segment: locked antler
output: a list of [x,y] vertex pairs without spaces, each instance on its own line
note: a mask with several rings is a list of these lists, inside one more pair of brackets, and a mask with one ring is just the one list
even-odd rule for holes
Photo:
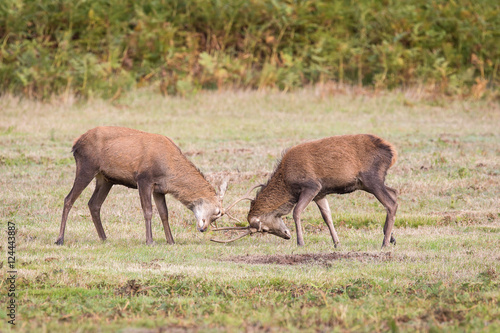
[[214,231],[233,230],[247,230],[245,233],[240,235],[235,238],[227,240],[210,239],[211,241],[219,243],[229,243],[240,239],[244,237],[252,234],[257,232],[257,229],[249,227],[225,227],[221,228],[213,229]]
[[[228,240],[223,240],[211,239],[211,241],[219,243],[229,243],[235,241],[244,237],[252,234],[258,232],[258,230],[249,226],[245,227],[224,227],[218,228],[216,225],[216,228],[212,228],[213,231],[246,230],[246,232],[240,235],[235,238]],[[223,215],[227,215],[230,218],[240,223],[242,222],[227,212],[239,202],[245,200],[253,200],[249,195],[255,188],[262,187],[266,186],[262,184],[258,184],[246,192],[243,196],[239,198],[223,210]]]
[[255,189],[259,187],[263,187],[266,186],[262,184],[258,184],[250,189],[246,194],[239,198],[227,207],[224,210],[224,214],[227,214],[227,210],[228,211],[235,205],[239,202],[245,200],[253,200],[253,199],[249,197],[250,193]]

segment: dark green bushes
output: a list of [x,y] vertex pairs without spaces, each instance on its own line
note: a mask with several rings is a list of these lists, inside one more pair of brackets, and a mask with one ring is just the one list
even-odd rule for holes
[[85,96],[98,95],[108,97],[135,86],[158,84],[162,92],[184,94],[201,89],[215,89],[228,86],[257,88],[274,87],[286,90],[312,83],[328,81],[388,88],[423,84],[435,87],[439,92],[480,95],[488,84],[496,88],[499,82],[500,8],[497,1],[487,0],[449,2],[428,0],[398,1],[346,1],[184,0],[3,0],[0,4],[0,92],[11,92],[41,99],[52,94],[73,93]]

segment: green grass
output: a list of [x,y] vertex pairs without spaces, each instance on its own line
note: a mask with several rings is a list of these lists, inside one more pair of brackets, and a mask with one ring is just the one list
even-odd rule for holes
[[[10,331],[6,316],[7,292],[7,221],[16,223],[17,332],[101,332],[218,331],[412,331],[493,332],[500,329],[500,201],[499,105],[485,100],[431,99],[414,91],[373,94],[351,88],[342,94],[325,94],[320,86],[288,94],[269,92],[234,92],[202,93],[188,98],[160,97],[149,89],[130,93],[112,103],[96,99],[83,103],[69,99],[43,103],[6,96],[0,97],[0,188],[2,234],[0,331]],[[157,213],[153,222],[154,246],[145,246],[144,223],[137,191],[115,186],[103,206],[102,217],[108,241],[100,242],[86,207],[94,185],[85,190],[70,212],[64,246],[56,246],[63,200],[72,186],[75,168],[70,151],[73,140],[88,129],[103,124],[126,126],[170,136],[215,185],[221,177],[230,177],[225,203],[230,203],[255,184],[266,180],[282,150],[305,140],[346,133],[376,133],[395,144],[400,156],[389,172],[386,183],[400,192],[395,234],[397,246],[381,251],[384,209],[373,196],[363,192],[328,197],[342,247],[335,249],[315,204],[304,211],[305,247],[297,248],[292,216],[285,219],[293,234],[292,241],[258,234],[227,245],[211,243],[215,233],[196,233],[193,214],[170,197],[166,197],[175,245],[167,246]],[[334,252],[343,256],[338,260],[311,260],[294,265],[250,264],[244,258],[313,254],[319,256]],[[236,206],[233,213],[244,220],[248,202]],[[218,225],[230,225],[231,221],[221,220]]]

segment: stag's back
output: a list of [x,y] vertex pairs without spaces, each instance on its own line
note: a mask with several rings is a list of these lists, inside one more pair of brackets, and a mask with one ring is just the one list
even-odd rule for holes
[[119,127],[106,126],[93,128],[77,138],[73,146],[73,152],[76,157],[82,157],[91,162],[99,166],[100,171],[104,173],[111,178],[126,178],[133,177],[133,173],[139,173],[150,168],[171,169],[172,164],[179,161],[183,162],[184,159],[179,149],[171,140],[164,136],[144,132],[132,129]]
[[164,192],[169,192],[175,195],[180,191],[186,191],[195,187],[198,191],[207,196],[215,196],[215,191],[196,167],[185,157],[177,146],[168,138],[164,136],[121,127],[105,126],[92,129],[77,138],[73,146],[73,151],[77,164],[81,163],[90,169],[95,169],[113,182],[131,187],[136,187],[136,179],[138,175],[145,175],[155,179],[155,183],[162,184],[166,187]]
[[291,185],[298,184],[311,180],[318,180],[326,187],[341,187],[355,182],[360,173],[375,173],[384,180],[388,169],[395,163],[397,156],[394,146],[388,142],[374,135],[359,134],[361,135],[351,135],[335,136],[305,143],[292,147],[284,154],[279,168],[282,168],[286,183]]

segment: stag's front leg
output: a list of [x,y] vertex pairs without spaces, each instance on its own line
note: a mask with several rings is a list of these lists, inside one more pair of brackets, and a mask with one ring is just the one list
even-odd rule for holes
[[147,180],[138,180],[138,188],[141,204],[143,211],[145,220],[146,232],[146,244],[151,245],[153,244],[152,231],[151,225],[152,213],[152,200],[151,200],[153,189],[153,185]]
[[300,194],[299,199],[293,211],[293,216],[296,227],[297,239],[297,246],[303,246],[305,245],[304,241],[302,228],[301,223],[300,216],[303,211],[307,206],[314,198],[318,193],[320,189],[320,185],[317,185],[317,187],[307,187],[302,190]]

